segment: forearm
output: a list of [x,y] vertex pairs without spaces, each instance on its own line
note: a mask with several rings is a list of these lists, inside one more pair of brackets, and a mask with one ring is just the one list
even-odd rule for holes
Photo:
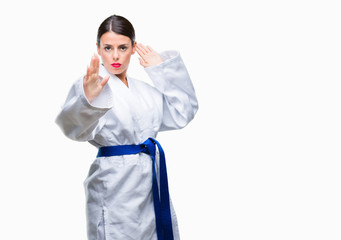
[[57,117],[56,122],[60,127],[65,135],[70,138],[74,140],[81,141],[85,141],[92,140],[94,136],[99,130],[103,125],[100,120],[101,118],[111,107],[112,98],[110,89],[107,89],[90,104],[85,96],[82,82],[82,78],[77,82],[76,82],[70,91],[67,99],[61,111]]
[[198,109],[198,103],[193,85],[184,63],[179,53],[174,51],[169,51],[161,54],[163,61],[160,65],[153,66],[145,69],[152,80],[155,86],[163,95],[163,122],[160,130],[168,130],[181,128],[187,125],[194,117]]

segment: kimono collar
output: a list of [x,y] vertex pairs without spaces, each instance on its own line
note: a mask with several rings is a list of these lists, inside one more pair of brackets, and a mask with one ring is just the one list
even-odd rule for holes
[[107,70],[102,63],[101,65],[100,63],[99,68],[99,76],[103,78],[109,75],[110,75],[111,78],[119,80],[119,79],[116,75],[112,74],[108,71]]
[[[109,84],[112,80],[112,82],[119,82],[121,85],[121,82],[124,86],[126,89],[126,87],[122,81],[114,74],[112,74],[108,71],[107,70],[102,63],[101,65],[100,63],[99,68],[99,76],[103,78],[109,75],[110,75]],[[130,89],[130,85],[131,81],[128,79],[130,79],[128,75],[126,76],[128,80],[129,87]]]

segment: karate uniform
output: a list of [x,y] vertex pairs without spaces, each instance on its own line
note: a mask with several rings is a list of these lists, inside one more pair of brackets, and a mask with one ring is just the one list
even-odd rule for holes
[[[163,62],[155,66],[145,68],[155,87],[127,76],[129,88],[118,78],[110,73],[100,64],[99,75],[103,78],[110,74],[110,79],[103,89],[99,96],[89,103],[85,96],[83,88],[83,77],[73,84],[66,101],[56,121],[66,136],[76,141],[87,141],[97,147],[123,145],[140,144],[150,137],[155,138],[159,131],[184,128],[193,118],[198,109],[198,105],[193,86],[185,66],[178,52],[174,51],[168,51],[161,54]],[[89,240],[156,240],[155,219],[152,190],[152,162],[150,156],[144,153],[139,154],[96,158],[91,167],[87,178],[84,183],[86,193],[87,209],[87,227]],[[171,211],[174,239],[179,239],[178,226],[174,210],[171,204]]]

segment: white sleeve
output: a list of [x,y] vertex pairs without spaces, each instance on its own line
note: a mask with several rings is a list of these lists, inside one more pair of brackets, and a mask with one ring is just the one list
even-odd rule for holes
[[196,97],[194,88],[187,70],[179,53],[175,51],[167,51],[160,54],[163,60],[162,64],[146,68],[145,69],[155,86],[163,95],[163,117],[160,131],[178,129],[185,127],[194,117],[198,109],[198,102]]
[[65,135],[70,138],[74,140],[81,141],[87,141],[92,140],[98,131],[103,127],[105,120],[103,117],[108,110],[112,108],[112,93],[110,88],[107,83],[101,93],[90,105],[84,93],[83,86],[83,78],[81,78],[73,85],[63,106],[61,111],[57,117],[56,122],[62,130]]

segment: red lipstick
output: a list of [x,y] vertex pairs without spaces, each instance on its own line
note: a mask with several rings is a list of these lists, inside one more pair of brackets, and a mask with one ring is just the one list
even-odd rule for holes
[[122,65],[119,63],[114,63],[110,65],[115,68],[118,68]]

